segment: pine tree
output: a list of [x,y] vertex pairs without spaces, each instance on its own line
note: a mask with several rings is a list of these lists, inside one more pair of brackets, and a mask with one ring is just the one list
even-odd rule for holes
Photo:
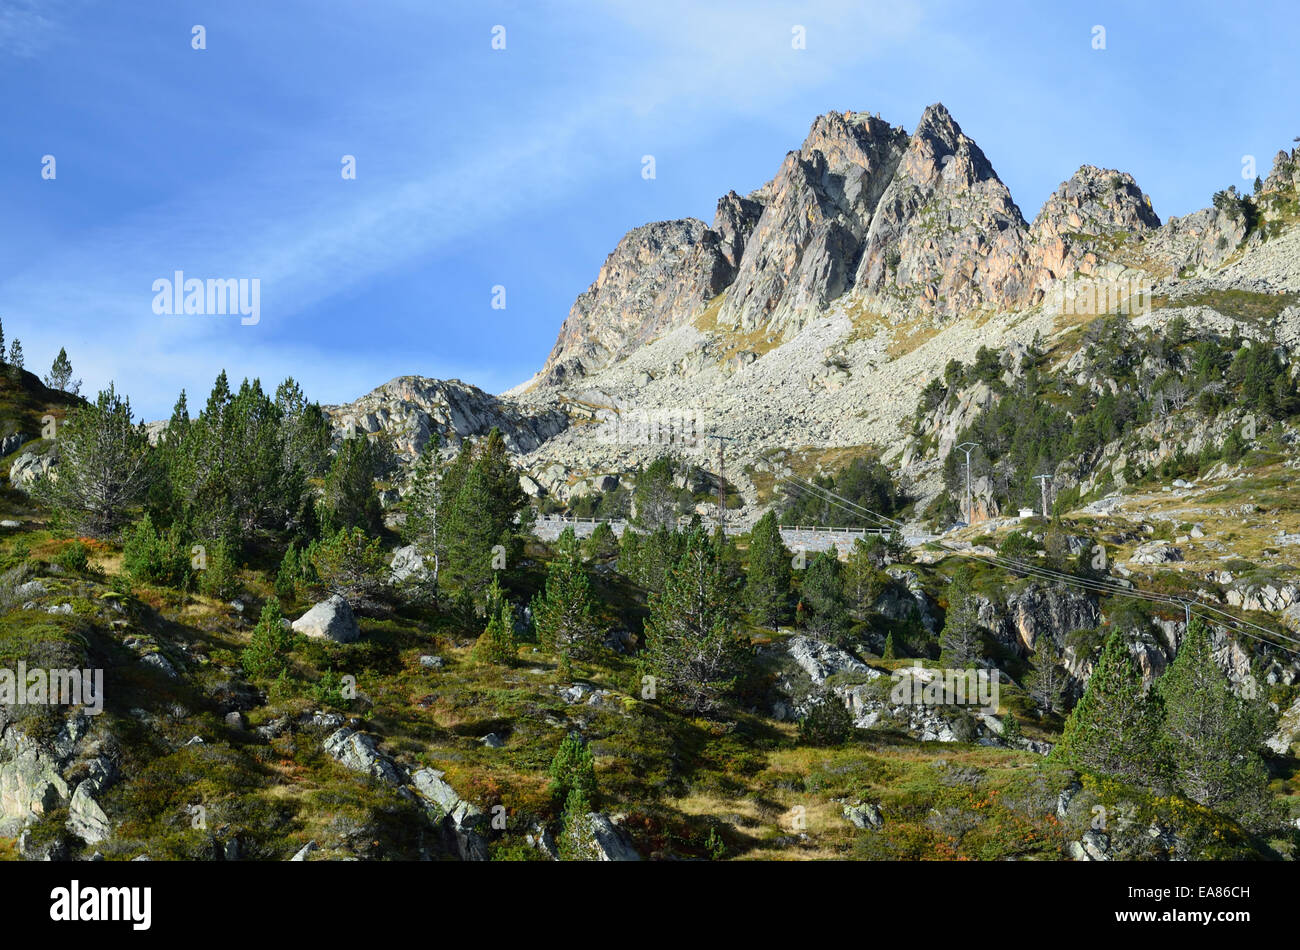
[[885,640],[884,649],[882,655],[882,659],[887,660],[893,660],[897,658],[893,633],[891,630],[887,635]]
[[848,626],[848,617],[843,588],[842,566],[833,549],[817,553],[804,572],[800,594],[801,600],[812,613],[807,627],[817,638],[835,642],[840,641]]
[[731,689],[742,670],[745,655],[736,631],[734,613],[723,577],[704,531],[698,528],[687,535],[686,551],[676,565],[667,573],[662,591],[649,598],[650,615],[645,624],[645,649],[642,660],[656,678],[657,691],[684,709],[704,713],[715,709],[723,693]]
[[1144,694],[1141,674],[1130,653],[1123,633],[1116,629],[1108,638],[1081,699],[1066,721],[1061,741],[1053,751],[1055,757],[1080,770],[1116,777],[1131,783],[1155,785],[1160,783],[1157,749],[1160,730],[1160,712],[1157,704]]
[[1016,746],[1023,737],[1023,734],[1017,718],[1010,709],[1002,719],[1003,729],[1001,736],[1004,741],[1009,745]]
[[[528,530],[532,510],[520,484],[519,472],[511,462],[505,439],[499,428],[493,427],[479,450],[477,461],[482,470],[489,501],[484,513],[490,523],[496,543],[504,545],[513,557],[517,530]],[[522,519],[516,529],[516,518]]]
[[612,555],[618,551],[618,542],[609,523],[606,521],[602,521],[597,524],[592,533],[584,542],[584,555],[589,560],[602,560]]
[[556,544],[558,556],[549,563],[544,589],[533,600],[532,613],[539,642],[553,653],[571,660],[586,658],[592,654],[598,642],[598,633],[593,616],[593,605],[589,583],[572,529],[567,527]]
[[241,664],[248,675],[268,679],[284,676],[289,669],[289,653],[293,645],[294,635],[292,630],[284,627],[279,602],[273,597],[264,605],[258,622],[251,634],[249,644],[241,654]]
[[550,793],[555,800],[562,801],[576,789],[589,799],[594,798],[597,792],[593,753],[583,738],[576,733],[569,733],[562,741],[548,768]]
[[725,534],[720,525],[715,527],[710,537],[712,553],[721,575],[723,586],[729,596],[738,600],[742,598],[745,584],[745,575],[743,561],[734,538]]
[[52,365],[50,373],[44,379],[45,385],[51,389],[70,393],[74,395],[79,393],[81,384],[80,380],[73,382],[71,377],[73,369],[65,349],[61,348]]
[[679,508],[677,490],[674,483],[674,464],[672,459],[665,456],[657,459],[649,466],[638,474],[633,492],[634,522],[639,526],[651,532],[660,527],[671,529],[675,526]]
[[774,627],[789,618],[791,571],[791,553],[783,543],[775,514],[769,511],[756,524],[750,535],[749,556],[749,568],[746,587],[746,600],[757,621],[765,626]]
[[151,477],[148,440],[143,424],[133,424],[129,399],[119,397],[111,384],[108,389],[100,392],[95,403],[74,410],[60,430],[59,444],[60,460],[56,475],[42,476],[33,487],[34,497],[53,510],[58,524],[79,534],[103,537],[111,536],[131,520],[131,510],[142,502],[148,490]]
[[413,466],[410,481],[410,489],[405,499],[406,517],[401,531],[407,543],[416,545],[426,563],[428,594],[437,602],[440,567],[443,560],[445,543],[440,541],[439,530],[443,504],[443,467],[439,453],[441,442],[439,434],[433,433]]
[[578,861],[595,860],[599,857],[590,822],[591,807],[587,798],[580,789],[575,788],[567,796],[562,817],[562,829],[557,846],[560,859],[566,861]]
[[184,393],[174,409],[168,432],[160,446],[159,458],[166,475],[167,494],[161,506],[198,536],[238,536],[257,529],[306,530],[313,524],[306,478],[323,464],[323,457],[315,467],[302,468],[286,448],[287,432],[295,431],[296,422],[265,394],[257,380],[243,382],[238,393],[232,395],[224,370],[217,378],[205,407],[196,419],[190,421]]
[[310,550],[310,563],[320,584],[331,594],[337,594],[353,605],[366,603],[375,597],[385,578],[387,567],[385,555],[378,538],[371,539],[359,528],[341,529],[336,533],[323,539]]
[[1031,670],[1025,679],[1025,686],[1030,696],[1038,707],[1049,714],[1059,711],[1063,708],[1064,693],[1068,681],[1066,672],[1062,665],[1062,655],[1060,649],[1050,635],[1042,635],[1036,640],[1034,653],[1031,662]]
[[517,646],[514,634],[513,610],[500,586],[495,576],[487,595],[487,610],[488,624],[475,645],[474,655],[480,662],[504,665],[513,662],[517,654]]
[[456,459],[442,470],[438,536],[445,544],[446,557],[439,564],[440,576],[470,600],[481,603],[504,550],[507,566],[518,561],[519,531],[527,527],[526,499],[518,485],[519,472],[510,465],[503,437],[495,428],[477,450],[468,442],[464,443]]
[[16,337],[11,344],[7,361],[7,370],[10,380],[16,384],[21,382],[24,364],[23,349],[20,341]]
[[1164,707],[1164,736],[1176,787],[1189,798],[1207,807],[1247,820],[1261,816],[1268,798],[1268,770],[1258,752],[1271,729],[1266,706],[1259,700],[1249,700],[1235,694],[1226,675],[1213,660],[1207,627],[1199,617],[1194,617],[1174,659],[1156,686]]
[[851,736],[854,725],[852,717],[843,699],[829,690],[812,696],[806,701],[806,713],[799,723],[800,739],[807,744],[821,746],[840,746]]
[[238,567],[233,543],[222,536],[214,542],[206,546],[206,568],[199,573],[199,588],[205,595],[224,600],[230,599],[238,593],[239,587],[237,572]]
[[322,496],[319,504],[322,524],[331,530],[356,527],[371,533],[378,533],[382,528],[382,514],[375,486],[381,452],[378,443],[364,435],[343,439],[326,474]]
[[941,664],[952,669],[968,669],[976,667],[983,656],[983,637],[978,618],[978,607],[976,599],[970,589],[968,577],[963,572],[953,579],[949,592],[949,605],[945,618],[945,624],[940,636]]
[[0,323],[0,366],[3,366],[5,361],[4,358],[5,353],[4,346],[4,337],[2,320]]
[[281,561],[274,584],[277,596],[285,601],[292,601],[296,598],[299,584],[303,579],[297,546],[295,541],[291,541],[287,547]]
[[869,544],[859,537],[854,543],[843,566],[843,582],[846,605],[852,617],[860,621],[864,619],[884,590],[890,577],[879,568],[878,557],[879,545]]

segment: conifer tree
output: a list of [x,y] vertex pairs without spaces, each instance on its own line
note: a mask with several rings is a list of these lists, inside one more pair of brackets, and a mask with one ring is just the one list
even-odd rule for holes
[[7,370],[10,380],[16,384],[21,381],[24,364],[23,349],[20,341],[16,337],[11,344],[7,361]]
[[557,846],[560,859],[566,861],[596,860],[599,856],[596,848],[590,821],[591,805],[581,789],[575,788],[567,795],[562,816],[562,830]]
[[549,564],[544,588],[533,600],[532,613],[539,642],[556,655],[569,659],[582,659],[591,655],[598,641],[598,633],[593,617],[593,606],[589,583],[572,528],[566,528],[556,544],[557,556]]
[[111,536],[131,520],[131,510],[144,500],[152,473],[148,461],[148,440],[144,427],[133,422],[129,399],[118,396],[111,383],[108,389],[100,392],[95,403],[74,410],[60,430],[58,443],[60,456],[57,474],[48,474],[38,479],[32,491],[36,498],[52,509],[58,524],[79,534],[103,537]]
[[704,531],[698,528],[686,536],[686,550],[676,565],[668,571],[662,591],[649,597],[650,615],[645,624],[645,649],[642,661],[656,678],[657,693],[679,707],[704,714],[715,709],[723,693],[732,688],[744,665],[744,651],[737,635],[733,607],[723,577]]
[[258,622],[251,634],[249,645],[241,652],[240,663],[248,675],[269,679],[273,679],[286,673],[289,667],[289,654],[293,644],[294,634],[282,624],[282,616],[278,600],[272,596],[264,605]]
[[817,553],[804,572],[800,593],[801,599],[811,613],[808,623],[809,630],[818,638],[834,642],[840,641],[848,626],[848,618],[843,589],[842,566],[833,549]]
[[1164,718],[1163,734],[1176,787],[1187,797],[1208,807],[1246,820],[1260,815],[1267,799],[1268,772],[1259,751],[1271,729],[1267,708],[1261,701],[1244,698],[1233,691],[1226,675],[1213,660],[1208,632],[1202,618],[1193,617],[1175,658],[1155,686],[1163,704]]
[[382,527],[382,514],[374,481],[378,473],[380,452],[377,443],[364,435],[343,439],[326,474],[320,506],[322,524],[331,530],[356,527],[371,533],[378,533]]
[[439,575],[470,601],[481,602],[495,571],[502,568],[501,557],[505,558],[505,568],[517,561],[519,532],[527,527],[528,513],[525,497],[518,483],[519,474],[509,461],[504,440],[499,430],[494,429],[477,449],[466,440],[454,461],[441,469],[438,535],[440,543],[445,542],[445,560],[440,558]]
[[788,619],[790,606],[791,562],[792,555],[783,543],[775,513],[769,511],[756,524],[750,535],[749,556],[749,567],[746,586],[746,600],[757,621],[765,626],[774,627]]
[[855,540],[843,565],[842,574],[846,607],[853,618],[860,621],[864,619],[882,593],[889,578],[878,566],[875,546],[869,545],[860,538]]
[[1107,640],[1081,699],[1066,721],[1061,741],[1053,751],[1054,756],[1078,769],[1116,777],[1128,782],[1154,785],[1160,783],[1157,751],[1161,720],[1158,706],[1144,693],[1141,674],[1132,658],[1123,632],[1115,629]]
[[1063,707],[1065,689],[1067,684],[1067,673],[1063,667],[1061,650],[1050,635],[1042,635],[1035,641],[1035,648],[1031,661],[1031,669],[1025,680],[1026,689],[1037,706],[1048,714],[1060,711]]
[[678,494],[674,482],[674,464],[671,458],[663,455],[638,474],[633,492],[634,522],[639,526],[651,532],[660,527],[671,529],[675,527],[678,513]]
[[556,801],[564,801],[571,792],[577,790],[589,799],[594,798],[597,790],[593,753],[583,738],[574,732],[565,736],[548,769],[550,779],[549,792]]
[[440,570],[444,557],[445,539],[440,539],[439,530],[444,513],[443,467],[439,453],[441,442],[439,434],[433,433],[413,466],[410,481],[410,489],[405,500],[407,515],[402,527],[403,536],[407,543],[415,545],[423,557],[427,570],[429,592],[436,603]]
[[618,551],[618,542],[608,521],[602,521],[597,524],[592,533],[584,542],[584,555],[589,560],[596,560],[608,557]]
[[74,395],[79,393],[81,384],[80,380],[73,382],[72,377],[73,369],[65,349],[61,348],[52,365],[50,373],[44,379],[45,385],[50,389],[70,393]]
[[303,578],[296,541],[291,541],[287,547],[281,561],[274,584],[277,596],[285,601],[291,601],[296,598],[298,586]]
[[805,714],[799,723],[800,739],[807,744],[821,746],[841,746],[852,734],[854,726],[853,719],[843,699],[832,691],[826,690],[807,698]]
[[940,638],[941,654],[940,664],[953,669],[973,669],[983,657],[983,635],[979,624],[977,602],[971,590],[968,576],[963,570],[954,579],[948,592],[949,604]]
[[497,664],[507,664],[513,662],[517,654],[517,646],[514,635],[513,610],[500,586],[495,575],[487,595],[487,611],[488,623],[486,629],[480,636],[475,647],[475,657],[481,662]]

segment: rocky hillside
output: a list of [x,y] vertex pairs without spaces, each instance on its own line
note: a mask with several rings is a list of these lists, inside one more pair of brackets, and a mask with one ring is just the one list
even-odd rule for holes
[[399,458],[408,461],[418,455],[433,434],[437,434],[445,447],[455,448],[466,438],[485,435],[494,427],[500,429],[510,450],[520,454],[532,451],[565,429],[568,417],[558,410],[523,407],[496,397],[458,380],[439,380],[413,376],[404,376],[393,379],[351,403],[321,407],[329,416],[337,433],[354,432],[371,434],[383,431],[391,437]]

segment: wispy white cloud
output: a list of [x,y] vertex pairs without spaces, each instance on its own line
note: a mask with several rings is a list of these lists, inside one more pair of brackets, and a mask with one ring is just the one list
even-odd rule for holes
[[57,33],[57,14],[62,5],[50,0],[39,5],[33,0],[4,0],[0,7],[0,53],[21,58],[34,57],[45,49]]
[[[611,27],[637,36],[640,56],[611,62],[580,85],[521,91],[521,107],[510,116],[506,135],[499,120],[470,126],[451,146],[404,119],[432,109],[427,91],[389,83],[384,76],[341,86],[334,115],[368,115],[373,102],[382,119],[364,125],[359,182],[291,184],[295,172],[310,180],[307,155],[339,153],[339,128],[326,120],[294,128],[293,142],[238,157],[223,178],[195,182],[155,204],[88,230],[77,240],[53,248],[25,272],[0,281],[0,297],[8,308],[34,318],[23,334],[31,362],[66,345],[89,386],[116,379],[146,412],[160,415],[181,387],[205,387],[219,367],[272,380],[292,374],[329,402],[353,397],[387,379],[396,360],[359,356],[345,339],[368,332],[363,312],[353,327],[313,328],[312,310],[411,262],[507,224],[512,215],[578,190],[612,146],[608,117],[625,109],[649,115],[661,142],[686,140],[692,132],[680,116],[706,109],[742,115],[827,81],[837,64],[865,57],[918,27],[918,15],[897,4],[832,2],[797,8],[771,2],[705,10],[683,0],[660,3],[620,2],[593,8],[593,16],[612,16]],[[152,281],[177,269],[193,277],[257,277],[262,282],[262,324],[243,328],[237,318],[156,316],[151,309]],[[378,180],[366,177],[367,155],[436,154],[431,170]],[[460,376],[474,382],[481,354],[458,364],[418,368],[421,372]],[[791,26],[806,26],[809,50],[791,50]]]

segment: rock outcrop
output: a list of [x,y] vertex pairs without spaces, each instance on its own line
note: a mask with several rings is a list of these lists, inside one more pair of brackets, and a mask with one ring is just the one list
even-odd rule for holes
[[608,257],[592,285],[575,302],[541,373],[543,380],[553,384],[570,383],[620,357],[673,325],[690,319],[731,282],[735,269],[734,261],[743,249],[753,203],[723,198],[717,214],[726,230],[726,238],[697,219],[656,222],[631,230]]
[[392,438],[395,451],[400,459],[408,462],[420,453],[432,434],[437,433],[445,449],[455,449],[467,438],[486,435],[492,428],[499,428],[509,449],[516,453],[527,453],[565,429],[568,424],[568,417],[559,410],[528,407],[499,398],[458,380],[439,380],[416,376],[402,376],[392,380],[351,403],[321,407],[328,414],[337,437],[384,432]]
[[775,178],[762,190],[764,208],[747,243],[734,282],[719,313],[718,324],[749,331],[762,326],[779,333],[798,328],[806,318],[851,288],[864,236],[901,158],[908,138],[903,131],[867,114],[831,112],[817,119],[799,152],[789,152]]
[[1124,240],[1133,235],[1140,236],[1162,225],[1149,200],[1128,173],[1084,165],[1051,195],[1030,227],[1032,264],[1039,270],[1037,281],[1041,284],[1071,277],[1077,272],[1085,275],[1095,273],[1100,265],[1098,239],[1113,238]]
[[979,147],[968,138],[941,103],[926,108],[872,220],[856,276],[854,296],[870,309],[901,315],[917,308],[947,316],[961,315],[987,306],[1008,309],[1034,302],[1035,288],[1028,285],[1027,225],[1010,194]]

